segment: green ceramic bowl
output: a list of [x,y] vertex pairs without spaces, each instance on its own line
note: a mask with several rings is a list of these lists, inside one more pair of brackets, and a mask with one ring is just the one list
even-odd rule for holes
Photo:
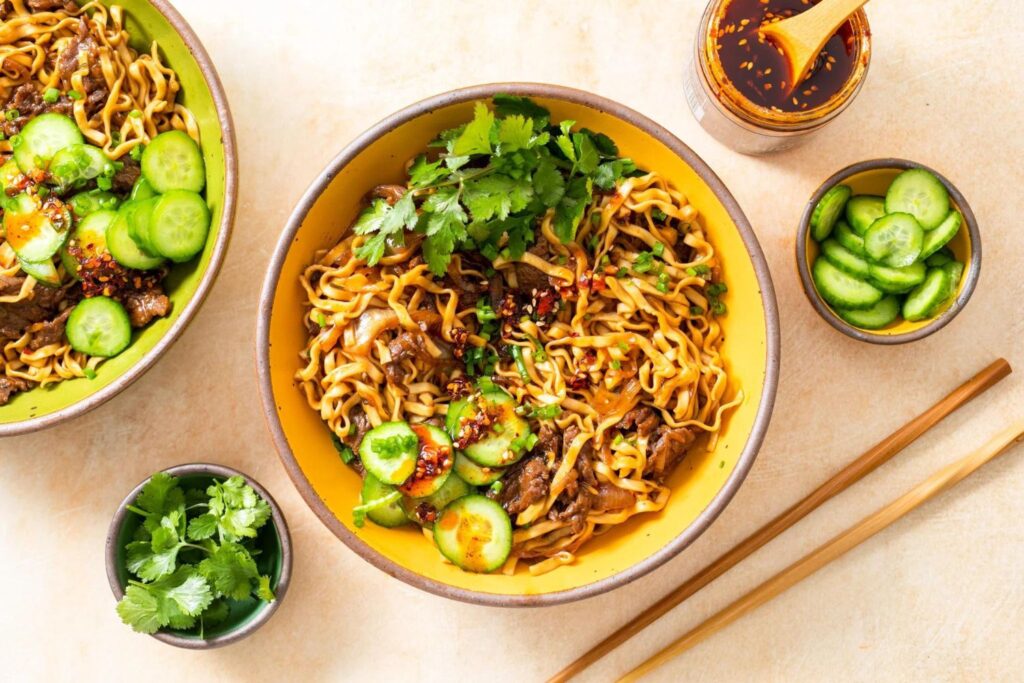
[[[251,634],[270,618],[285,596],[290,578],[292,560],[290,536],[285,518],[272,496],[259,484],[241,472],[223,466],[201,463],[176,466],[163,471],[179,478],[184,488],[206,488],[214,478],[223,480],[233,476],[241,476],[269,505],[272,511],[271,521],[259,530],[256,545],[260,552],[255,559],[260,573],[270,576],[276,599],[269,603],[251,597],[244,601],[233,601],[228,619],[215,627],[207,629],[201,638],[197,633],[165,629],[153,634],[154,638],[175,646],[188,649],[210,649],[230,644]],[[136,486],[120,504],[109,529],[106,541],[106,569],[109,583],[116,599],[120,601],[129,577],[125,564],[125,548],[143,519],[125,508],[134,502],[148,478]]]
[[172,304],[171,314],[136,332],[131,345],[124,353],[100,365],[95,378],[65,381],[17,394],[7,405],[0,407],[0,437],[43,429],[82,414],[110,399],[142,375],[182,333],[209,292],[226,253],[234,213],[237,189],[237,156],[232,121],[225,93],[208,55],[195,34],[178,12],[166,0],[116,0],[125,10],[127,28],[136,49],[147,51],[151,40],[158,41],[166,64],[178,73],[181,84],[181,101],[193,111],[198,121],[207,172],[207,197],[213,216],[210,233],[204,252],[192,262],[174,267],[164,284]]

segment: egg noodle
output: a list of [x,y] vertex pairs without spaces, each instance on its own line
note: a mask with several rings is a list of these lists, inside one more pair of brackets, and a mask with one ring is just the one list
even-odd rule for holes
[[[73,94],[68,111],[88,142],[101,148],[112,159],[118,160],[163,131],[178,129],[199,142],[199,129],[193,113],[175,101],[180,89],[177,74],[162,63],[156,41],[151,44],[149,53],[139,53],[129,45],[130,36],[124,25],[124,11],[120,6],[91,2],[76,8],[73,3],[52,11],[32,11],[23,0],[7,0],[0,3],[0,102],[9,102],[17,89],[31,83],[41,93],[50,89]],[[29,326],[21,337],[5,344],[0,355],[0,373],[38,386],[88,374],[102,361],[72,350],[66,339],[41,346],[33,343],[33,336],[46,321]],[[18,260],[8,243],[0,237],[0,276],[12,277],[20,275]],[[0,296],[0,305],[32,300],[39,285],[32,277],[26,277],[19,291]],[[0,165],[11,157],[11,139],[0,140]],[[72,280],[58,265],[63,283]]]
[[[575,240],[563,245],[553,232],[551,211],[540,222],[536,245],[518,260],[498,259],[484,269],[470,254],[454,254],[447,277],[435,278],[420,257],[420,238],[407,233],[404,246],[390,250],[374,268],[352,254],[365,237],[351,235],[317,257],[300,278],[310,304],[306,320],[310,336],[297,377],[310,405],[343,442],[350,442],[364,416],[373,427],[387,421],[438,422],[448,410],[450,382],[464,373],[451,354],[468,331],[467,347],[500,348],[480,335],[475,306],[453,283],[478,283],[484,291],[498,277],[506,290],[517,288],[517,270],[527,265],[542,272],[556,286],[561,300],[552,319],[538,321],[524,315],[508,322],[500,342],[519,347],[528,381],[508,355],[498,355],[492,379],[522,404],[559,405],[562,411],[552,420],[541,420],[558,439],[540,439],[531,456],[547,474],[547,494],[513,515],[513,551],[503,571],[513,573],[519,560],[531,561],[530,572],[539,574],[569,563],[586,541],[637,514],[662,510],[670,495],[665,469],[676,463],[654,462],[656,439],[675,440],[687,448],[698,435],[705,448],[713,449],[726,411],[742,402],[742,393],[732,388],[721,354],[722,330],[707,290],[720,268],[694,207],[659,174],[621,180],[615,192],[598,195],[588,209]],[[423,342],[420,356],[394,359],[390,343],[401,333],[413,333]],[[661,244],[661,272],[635,273],[642,252]],[[657,431],[625,419],[632,410],[645,407],[656,417]],[[584,488],[591,502],[572,507]]]

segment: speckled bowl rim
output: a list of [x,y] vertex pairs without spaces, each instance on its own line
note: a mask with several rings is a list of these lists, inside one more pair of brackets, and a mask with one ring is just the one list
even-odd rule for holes
[[[366,561],[394,578],[436,595],[478,605],[505,607],[551,606],[595,596],[626,584],[658,568],[696,540],[722,512],[739,489],[752,466],[767,431],[773,409],[779,377],[780,327],[773,283],[765,256],[747,217],[721,180],[695,152],[665,128],[626,106],[594,94],[564,86],[536,83],[511,82],[476,85],[451,91],[420,101],[387,117],[353,140],[314,180],[293,211],[275,249],[263,287],[257,321],[256,358],[259,384],[265,417],[283,465],[308,506],[339,539]],[[464,589],[424,577],[377,552],[345,527],[326,507],[296,461],[285,436],[274,402],[270,363],[270,321],[275,294],[288,250],[306,217],[323,192],[343,168],[380,137],[411,120],[450,105],[489,98],[498,93],[556,99],[586,106],[610,114],[646,132],[682,158],[704,181],[724,207],[739,232],[751,260],[760,289],[766,327],[765,373],[758,411],[744,447],[729,478],[710,503],[682,533],[651,556],[603,580],[566,590],[534,595],[483,592]]]
[[[275,600],[267,604],[250,620],[235,630],[207,639],[187,638],[168,632],[159,632],[151,634],[153,638],[176,647],[193,650],[203,650],[217,648],[233,643],[250,635],[270,619],[287,593],[292,567],[292,555],[290,535],[286,519],[273,497],[263,486],[247,475],[230,467],[208,463],[193,463],[171,467],[161,471],[173,476],[210,475],[226,479],[235,476],[241,476],[271,507],[273,524],[281,546],[281,570],[279,580],[274,588]],[[152,475],[138,484],[122,501],[110,524],[105,543],[106,574],[115,599],[119,602],[125,593],[117,572],[118,537],[128,515],[127,506],[134,502]]]
[[[835,329],[850,337],[864,342],[881,345],[900,345],[923,339],[948,325],[964,308],[973,294],[979,280],[982,260],[982,243],[976,218],[966,199],[954,184],[939,172],[922,163],[899,158],[884,158],[863,161],[847,166],[831,176],[817,189],[808,202],[801,218],[796,241],[796,252],[797,266],[805,295],[819,315]],[[896,335],[887,335],[857,328],[844,321],[823,301],[815,288],[807,261],[807,235],[814,208],[828,190],[852,176],[876,169],[923,169],[935,175],[947,189],[963,216],[967,229],[972,252],[970,262],[966,271],[966,280],[953,304],[944,312],[927,324],[913,331]]]
[[179,35],[196,61],[213,100],[220,125],[225,163],[225,189],[223,210],[216,241],[207,267],[195,291],[176,321],[147,353],[112,382],[94,393],[66,407],[46,415],[0,425],[0,438],[34,432],[51,427],[84,414],[104,404],[129,386],[151,368],[185,330],[208,295],[220,270],[228,249],[236,207],[238,174],[237,148],[234,125],[225,90],[209,55],[189,24],[167,0],[147,0],[162,15]]

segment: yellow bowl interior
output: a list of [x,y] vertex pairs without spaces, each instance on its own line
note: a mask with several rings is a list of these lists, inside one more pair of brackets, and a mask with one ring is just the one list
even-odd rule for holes
[[[904,169],[896,168],[876,168],[856,173],[841,181],[841,183],[850,186],[855,195],[866,194],[884,196],[892,182]],[[972,267],[972,246],[966,220],[964,221],[958,233],[946,246],[952,250],[957,260],[964,264],[965,268],[956,292],[955,300],[967,284]],[[817,292],[815,286],[815,293],[843,325],[856,328],[867,334],[883,336],[893,336],[911,333],[932,323],[935,318],[912,322],[899,318],[887,327],[879,330],[869,330],[857,327],[842,320]],[[820,246],[811,236],[809,229],[805,234],[806,254],[806,263],[808,272],[820,253]],[[950,197],[951,207],[960,210],[953,197]]]
[[473,102],[448,104],[401,124],[376,139],[337,173],[314,203],[291,242],[273,297],[269,323],[269,362],[272,399],[286,440],[302,475],[295,480],[301,491],[306,484],[336,520],[356,536],[355,550],[367,555],[360,542],[404,569],[438,583],[485,594],[538,595],[570,590],[606,579],[651,557],[687,529],[709,505],[726,484],[752,431],[761,401],[772,399],[762,395],[767,369],[768,332],[761,290],[751,258],[725,206],[693,168],[660,141],[637,126],[589,106],[557,99],[533,98],[552,111],[554,120],[569,119],[613,137],[624,156],[633,157],[642,168],[657,169],[681,189],[698,209],[721,259],[729,291],[725,299],[730,312],[724,319],[724,353],[735,391],[742,389],[746,401],[727,418],[716,452],[692,454],[670,479],[673,492],[667,507],[660,513],[636,517],[586,545],[575,563],[535,578],[521,568],[514,576],[471,574],[442,561],[438,552],[414,527],[391,531],[369,523],[361,530],[352,524],[351,508],[358,503],[360,484],[358,475],[343,465],[319,416],[307,404],[293,378],[301,363],[299,354],[307,342],[302,320],[305,297],[298,276],[317,251],[336,244],[360,209],[363,196],[378,183],[404,182],[403,169],[407,160],[422,152],[438,132],[471,119]]

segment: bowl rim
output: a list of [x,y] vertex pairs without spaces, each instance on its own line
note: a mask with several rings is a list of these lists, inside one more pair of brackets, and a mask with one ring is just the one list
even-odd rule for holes
[[218,233],[208,265],[194,293],[175,322],[147,353],[108,385],[70,405],[49,414],[0,425],[0,438],[30,433],[51,427],[84,414],[104,404],[132,384],[151,368],[186,329],[211,290],[225,258],[229,243],[236,209],[238,186],[238,165],[235,129],[225,90],[209,54],[192,28],[168,0],[147,0],[174,28],[197,63],[204,80],[211,94],[220,125],[225,161],[225,181],[224,204]]
[[[661,125],[630,108],[602,96],[565,86],[528,82],[498,82],[459,88],[424,99],[389,115],[354,139],[319,173],[298,202],[283,231],[271,259],[261,295],[257,319],[256,362],[264,415],[278,454],[294,485],[310,509],[346,546],[375,567],[412,586],[443,597],[479,605],[505,607],[551,606],[595,596],[626,584],[656,569],[690,545],[707,529],[733,498],[752,466],[767,430],[776,396],[779,373],[780,329],[775,292],[767,261],[750,224],[737,201],[707,164],[687,145]],[[765,372],[759,407],[749,436],[730,476],[705,509],[674,539],[647,558],[599,581],[555,592],[530,595],[484,592],[461,588],[420,575],[381,554],[349,530],[327,508],[299,466],[284,434],[272,391],[270,361],[270,321],[280,273],[294,237],[321,194],[346,165],[380,137],[411,120],[439,108],[469,101],[488,99],[498,93],[555,99],[578,104],[612,115],[644,131],[682,158],[707,184],[735,224],[751,260],[758,281],[766,326]]]
[[[284,514],[271,494],[260,484],[244,473],[227,466],[201,462],[173,466],[159,471],[173,476],[210,475],[227,479],[232,476],[241,476],[270,506],[272,513],[271,517],[281,546],[281,573],[275,588],[275,599],[260,610],[247,622],[234,630],[208,639],[187,638],[168,632],[158,631],[149,636],[176,647],[193,650],[205,650],[224,646],[247,637],[268,621],[277,609],[287,592],[291,576],[292,564],[292,552],[290,534]],[[118,537],[128,515],[127,506],[133,502],[153,475],[149,475],[130,491],[121,502],[111,521],[105,541],[106,574],[115,600],[120,601],[124,594],[117,572]]]
[[[805,295],[818,314],[835,329],[858,341],[881,345],[899,345],[917,341],[933,334],[948,325],[964,308],[973,294],[979,280],[982,261],[982,243],[976,217],[966,199],[956,186],[944,175],[925,164],[900,158],[881,158],[861,161],[842,168],[823,182],[810,198],[803,211],[796,238],[796,255],[798,271]],[[807,240],[811,216],[817,204],[828,190],[854,175],[877,169],[896,169],[900,170],[923,169],[935,175],[944,185],[963,216],[972,250],[963,287],[952,305],[925,325],[913,331],[895,335],[886,335],[876,331],[863,330],[847,323],[834,313],[817,292],[811,277],[807,254]]]

